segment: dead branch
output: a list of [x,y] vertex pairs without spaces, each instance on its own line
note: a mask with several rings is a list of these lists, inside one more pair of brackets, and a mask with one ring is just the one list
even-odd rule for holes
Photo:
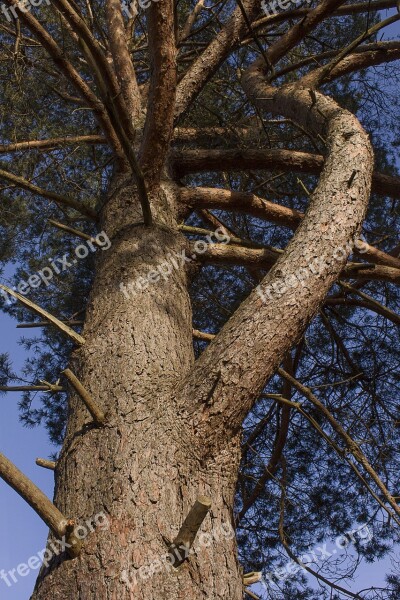
[[[203,522],[211,507],[211,498],[204,496],[199,496],[195,503],[192,507],[181,527],[177,535],[169,549],[169,553],[176,551],[175,555],[177,559],[174,563],[174,567],[177,568],[185,561],[194,542],[198,532]],[[178,552],[184,550],[182,555]]]
[[91,396],[71,370],[67,368],[62,373],[67,379],[73,388],[77,393],[80,397],[84,403],[92,417],[95,423],[100,426],[104,424],[106,417],[104,413],[98,406]]
[[22,304],[27,308],[42,317],[48,320],[62,332],[72,339],[75,343],[82,346],[85,342],[84,338],[62,322],[52,315],[34,303],[18,293],[4,285],[0,283],[0,288],[18,300]]
[[62,513],[58,510],[42,491],[34,485],[32,481],[25,476],[17,467],[2,454],[0,452],[0,477],[22,497],[35,511],[48,526],[56,537],[61,539],[65,536],[68,543],[72,546],[67,550],[74,558],[80,554],[81,542],[74,534],[73,530],[74,526],[74,522],[66,519]]
[[10,172],[0,169],[0,178],[4,179],[20,188],[24,189],[33,193],[49,199],[56,203],[57,205],[66,206],[93,220],[97,220],[97,215],[94,210],[75,200],[48,190],[43,189],[27,180]]

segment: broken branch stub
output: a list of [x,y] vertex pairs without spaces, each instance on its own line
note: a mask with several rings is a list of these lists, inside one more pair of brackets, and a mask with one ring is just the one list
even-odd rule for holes
[[104,412],[99,408],[95,402],[92,397],[79,380],[70,369],[66,369],[61,373],[64,375],[81,398],[91,415],[94,421],[98,425],[103,425],[106,418]]
[[54,461],[46,460],[48,459],[37,458],[36,461],[35,461],[38,466],[51,470],[55,470],[56,466],[56,462]]
[[174,554],[175,560],[173,565],[176,569],[188,558],[189,552],[195,540],[197,534],[205,518],[211,507],[211,499],[206,496],[199,496],[185,519],[177,536],[169,548],[169,552]]

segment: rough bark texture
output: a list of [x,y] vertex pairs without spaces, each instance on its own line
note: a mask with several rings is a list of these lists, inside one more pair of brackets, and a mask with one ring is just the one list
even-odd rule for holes
[[[108,0],[109,45],[99,41],[69,0],[55,0],[54,4],[71,29],[72,40],[80,40],[88,71],[83,77],[51,35],[33,15],[20,9],[21,19],[97,120],[103,134],[75,136],[75,142],[110,144],[115,170],[101,215],[3,170],[0,176],[18,186],[92,217],[113,242],[107,252],[99,253],[83,330],[84,343],[73,352],[69,367],[79,381],[70,390],[67,435],[56,468],[55,510],[82,526],[103,512],[110,527],[93,529],[83,541],[80,556],[58,555],[41,571],[31,600],[241,600],[244,592],[234,533],[234,497],[241,453],[240,442],[242,423],[265,385],[301,337],[339,276],[400,281],[400,260],[368,245],[366,255],[376,264],[364,269],[347,261],[363,220],[371,190],[400,198],[398,178],[373,172],[373,155],[368,137],[355,116],[312,88],[306,80],[272,88],[273,67],[329,16],[368,10],[368,3],[341,7],[342,0],[321,0],[314,9],[299,9],[254,22],[261,9],[258,0],[246,0],[218,24],[218,32],[184,72],[176,57],[180,51],[176,2],[151,2],[146,17],[150,71],[136,80],[135,61],[119,3]],[[185,257],[197,258],[178,226],[179,214],[206,207],[240,211],[290,228],[296,233],[284,251],[214,244],[199,258],[268,269],[268,273],[216,336],[194,333],[211,343],[196,362],[193,354],[192,321]],[[256,28],[291,17],[302,17],[269,44],[262,57],[240,75],[247,100],[263,116],[273,114],[297,122],[306,133],[325,141],[326,155],[275,148],[205,150],[198,148],[170,151],[171,139],[180,146],[219,136],[234,146],[253,139],[252,118],[231,128],[210,126],[201,129],[184,122],[182,130],[173,130],[220,67]],[[187,174],[205,171],[241,171],[259,169],[321,173],[305,214],[270,202],[249,193],[208,188],[182,189],[176,182]],[[212,504],[188,559],[175,569],[167,552],[199,495],[211,498]],[[352,54],[332,69],[331,78],[368,65],[392,61],[400,56],[398,45]],[[288,433],[290,406],[285,406],[271,461],[242,512],[248,510],[266,480],[276,473]],[[31,147],[44,149],[71,143],[72,136],[35,141]],[[385,307],[354,288],[349,289],[368,306],[387,316]],[[202,1],[181,31],[181,39],[189,34]],[[16,141],[7,150],[26,150],[32,142]],[[217,215],[208,214],[206,223],[218,224]],[[290,397],[291,381],[284,386],[285,397]],[[142,113],[139,96],[148,102]],[[381,7],[394,5],[387,1],[376,3]],[[7,0],[7,5],[15,6],[18,0]]]
[[[319,94],[311,98],[307,90],[289,86],[277,90],[266,85],[258,62],[243,77],[243,86],[250,97],[264,109],[264,102],[257,99],[268,97],[265,107],[275,114],[280,114],[294,119],[302,125],[324,135],[327,141],[328,153],[320,179],[305,216],[284,254],[276,263],[261,284],[237,310],[215,339],[198,360],[188,379],[181,388],[181,405],[194,417],[195,435],[202,440],[207,439],[207,450],[211,452],[224,446],[232,436],[237,435],[239,427],[267,380],[271,377],[288,350],[298,341],[307,324],[321,305],[326,294],[345,264],[348,254],[345,250],[339,257],[336,249],[346,247],[347,243],[357,235],[368,203],[373,161],[372,152],[368,137],[355,117],[340,107],[332,100]],[[298,284],[298,273],[307,273],[304,283]],[[355,168],[358,176],[352,178]]]
[[[328,291],[346,263],[348,250],[338,256],[335,251],[357,235],[368,203],[373,161],[369,140],[356,119],[331,100],[319,94],[312,100],[307,90],[291,87],[277,91],[268,89],[270,111],[296,119],[304,126],[318,131],[327,138],[328,153],[319,182],[306,213],[284,255],[274,265],[261,285],[241,306],[195,364],[192,349],[192,320],[185,272],[179,258],[187,245],[176,224],[178,189],[166,180],[150,197],[154,224],[150,228],[143,225],[135,191],[121,175],[115,179],[100,222],[112,241],[112,248],[99,259],[83,334],[87,343],[74,353],[71,368],[108,417],[104,427],[94,427],[80,397],[71,396],[67,438],[56,469],[56,507],[80,524],[102,511],[109,516],[110,529],[93,531],[85,540],[79,559],[56,558],[40,576],[32,600],[76,598],[109,600],[173,598],[239,600],[244,594],[234,539],[220,534],[232,525],[234,495],[239,462],[241,424],[265,384],[323,302]],[[214,504],[201,529],[211,534],[212,544],[198,545],[196,552],[178,569],[166,569],[160,562],[198,495],[210,496]],[[161,280],[128,298],[119,289],[121,281],[128,285],[173,256],[178,262],[166,281]],[[257,69],[249,71],[243,81],[247,93],[266,96]],[[308,271],[304,285],[288,286],[283,295],[275,290],[283,283],[304,270]],[[317,257],[324,260],[323,269],[310,270]],[[267,287],[275,292],[264,302]]]
[[[68,432],[56,472],[56,505],[67,515],[73,515],[77,523],[83,523],[102,511],[109,517],[110,529],[94,531],[85,539],[81,556],[75,560],[57,559],[41,575],[31,600],[77,598],[86,600],[186,598],[242,599],[242,588],[234,537],[225,533],[232,530],[233,502],[239,457],[237,440],[206,464],[201,464],[199,450],[190,434],[189,423],[178,418],[172,391],[177,382],[189,372],[193,363],[191,312],[184,268],[174,269],[168,279],[149,286],[139,294],[127,299],[119,288],[120,282],[129,283],[185,248],[187,242],[178,231],[173,217],[175,199],[170,185],[164,185],[158,198],[151,198],[157,224],[150,230],[139,223],[135,190],[124,185],[112,197],[104,210],[103,224],[114,244],[98,264],[84,331],[86,345],[74,353],[72,366],[83,384],[107,414],[107,424],[101,428],[94,427],[79,396],[71,396]],[[167,540],[172,540],[199,494],[211,496],[212,507],[201,528],[213,536],[213,544],[202,545],[206,538],[199,535],[194,555],[178,569],[161,567],[157,562],[168,550]],[[148,567],[155,563],[159,569],[153,576],[144,578],[137,574],[139,567]]]

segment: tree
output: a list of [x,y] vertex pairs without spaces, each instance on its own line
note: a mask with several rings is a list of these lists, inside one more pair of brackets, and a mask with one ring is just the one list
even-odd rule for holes
[[[24,325],[41,327],[42,337],[25,343],[37,352],[27,363],[24,387],[6,355],[2,360],[2,391],[25,388],[21,417],[30,425],[44,421],[54,442],[63,444],[55,462],[54,505],[4,457],[0,457],[0,475],[28,501],[50,527],[49,547],[64,536],[66,552],[49,554],[31,599],[151,598],[242,598],[258,574],[284,550],[290,558],[335,532],[340,534],[360,523],[380,523],[370,547],[355,539],[358,555],[373,559],[389,550],[400,515],[398,502],[396,336],[400,317],[395,312],[400,271],[399,247],[394,232],[399,185],[391,157],[389,118],[396,119],[396,103],[388,117],[379,109],[373,76],[382,85],[400,52],[398,41],[378,41],[378,32],[400,18],[397,14],[382,21],[378,10],[397,6],[389,0],[344,5],[335,0],[263,15],[258,1],[214,4],[150,0],[128,8],[115,0],[80,2],[61,0],[29,6],[7,0],[1,32],[3,74],[11,77],[2,89],[2,178],[3,261],[19,261],[16,291],[2,285],[3,306]],[[341,569],[326,577],[319,565],[307,568],[334,597],[385,597],[385,591],[352,593],[340,581]],[[286,580],[280,593],[265,584],[267,597],[316,597],[306,582]],[[78,529],[98,515],[106,517],[108,527],[93,527],[82,540]],[[392,574],[388,593],[395,593],[397,578]],[[244,567],[238,565],[236,529]],[[41,406],[31,398],[43,391]],[[384,127],[386,145],[378,137]]]

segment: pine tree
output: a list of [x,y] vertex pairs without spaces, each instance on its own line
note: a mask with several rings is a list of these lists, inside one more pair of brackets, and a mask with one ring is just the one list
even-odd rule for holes
[[[16,265],[12,282],[4,278],[0,288],[2,309],[17,318],[20,328],[36,328],[37,336],[24,339],[28,359],[23,373],[15,373],[10,355],[0,356],[1,391],[22,391],[21,418],[27,426],[44,424],[57,449],[51,461],[38,461],[55,472],[55,495],[52,503],[0,453],[0,474],[39,514],[50,528],[48,550],[31,600],[183,599],[296,598],[396,598],[400,583],[395,572],[389,575],[387,589],[350,592],[347,578],[361,557],[374,561],[392,552],[400,521],[398,459],[398,284],[400,280],[400,250],[396,233],[399,186],[393,151],[398,143],[398,90],[394,62],[400,58],[400,42],[380,40],[382,31],[400,16],[384,17],[379,11],[397,6],[392,0],[345,4],[332,0],[301,6],[244,0],[211,4],[146,0],[128,6],[116,0],[56,0],[27,5],[5,0],[1,25],[1,260],[3,266]],[[336,540],[337,555],[324,549],[327,539]]]

